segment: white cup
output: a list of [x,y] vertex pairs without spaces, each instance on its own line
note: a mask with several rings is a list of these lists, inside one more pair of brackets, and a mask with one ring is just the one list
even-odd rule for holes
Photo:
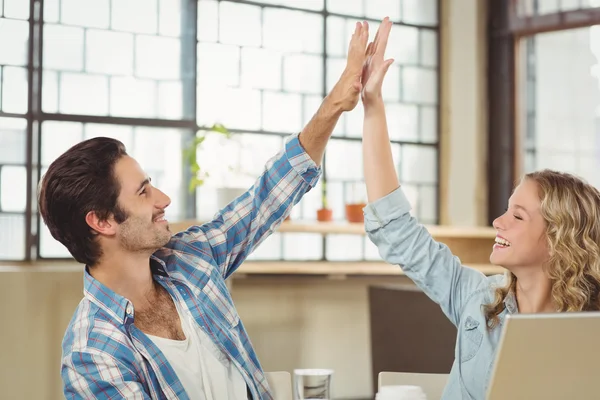
[[382,386],[376,396],[376,400],[427,400],[426,396],[424,392],[421,387],[417,386],[407,385],[394,385],[390,386]]

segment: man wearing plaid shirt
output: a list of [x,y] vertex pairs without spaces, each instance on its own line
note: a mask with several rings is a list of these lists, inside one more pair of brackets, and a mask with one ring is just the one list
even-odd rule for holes
[[65,245],[76,260],[85,265],[84,296],[67,328],[63,342],[62,373],[65,396],[70,399],[273,399],[269,387],[245,329],[235,309],[225,281],[260,243],[278,227],[301,197],[315,185],[320,175],[320,165],[326,144],[341,114],[356,107],[361,89],[360,80],[368,37],[367,23],[357,23],[349,48],[346,68],[337,83],[312,119],[300,134],[289,137],[283,150],[268,162],[264,172],[247,192],[217,214],[209,223],[172,235],[163,214],[171,199],[153,185],[136,161],[128,156],[122,143],[111,138],[96,138],[78,143],[53,162],[43,179],[39,195],[40,212],[53,237]]

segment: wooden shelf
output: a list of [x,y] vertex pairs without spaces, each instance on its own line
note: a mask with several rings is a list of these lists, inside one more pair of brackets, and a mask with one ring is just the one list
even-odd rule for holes
[[[306,233],[329,234],[343,234],[366,235],[364,225],[360,223],[334,222],[300,221],[287,221],[282,223],[276,232],[287,233]],[[494,239],[496,235],[495,229],[491,227],[463,227],[453,226],[427,225],[426,227],[434,238],[479,239]],[[170,223],[170,228],[173,233],[183,231],[193,225],[199,225],[204,223],[200,221],[188,220],[184,221]]]
[[[376,261],[344,262],[314,261],[246,261],[234,275],[306,275],[329,276],[404,276],[402,269],[398,266]],[[52,272],[56,273],[83,272],[83,266],[73,261],[40,261],[38,262],[22,262],[0,263],[0,272]],[[467,266],[478,270],[487,275],[503,273],[504,268],[486,264],[472,264]]]
[[[376,261],[346,262],[269,262],[247,261],[240,267],[236,273],[245,274],[274,275],[336,275],[359,276],[404,276],[402,269],[398,266]],[[491,265],[492,264],[475,264],[466,266],[479,270],[486,275],[500,274],[504,272],[504,268]]]

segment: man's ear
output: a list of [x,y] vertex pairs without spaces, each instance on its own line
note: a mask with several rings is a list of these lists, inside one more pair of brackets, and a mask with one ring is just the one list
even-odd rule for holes
[[111,215],[109,218],[103,220],[99,219],[97,215],[94,211],[89,211],[86,216],[86,221],[90,228],[99,234],[110,236],[115,235],[117,230],[117,225]]

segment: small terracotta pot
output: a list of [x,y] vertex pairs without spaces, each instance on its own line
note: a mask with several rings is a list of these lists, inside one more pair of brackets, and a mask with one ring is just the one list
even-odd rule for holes
[[359,203],[355,204],[345,204],[346,217],[347,221],[353,223],[363,223],[364,219],[363,208],[367,205],[364,203]]
[[317,210],[317,220],[321,222],[329,222],[333,220],[333,210],[331,209],[321,209]]

